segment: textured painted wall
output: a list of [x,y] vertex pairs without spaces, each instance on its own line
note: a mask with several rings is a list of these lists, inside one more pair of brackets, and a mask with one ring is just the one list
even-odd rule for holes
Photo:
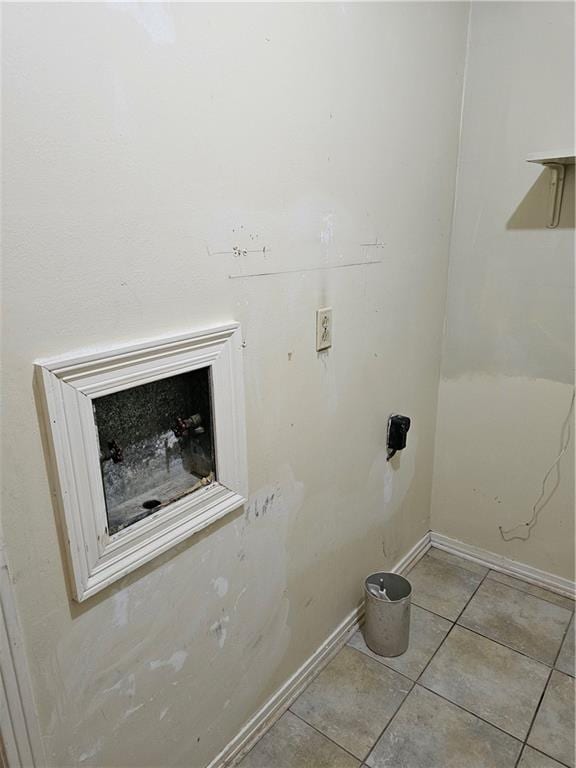
[[[545,486],[544,500],[554,491],[528,541],[503,542],[498,526],[508,529],[530,519],[546,472],[560,452],[563,424],[575,421],[569,413],[574,377],[574,166],[568,170],[560,228],[547,230],[549,171],[524,161],[530,153],[574,147],[574,6],[570,3],[520,3],[475,3],[472,7],[454,224],[451,243],[446,328],[439,399],[432,520],[434,530],[568,578],[574,578],[574,471],[573,442]],[[522,528],[514,533],[526,537]]]
[[[370,569],[394,564],[428,529],[436,402],[468,7],[462,3],[228,5],[87,3],[17,4],[3,8],[4,274],[4,530],[50,766],[205,766],[346,616],[360,600],[362,576]],[[69,600],[33,400],[31,363],[38,358],[232,320],[240,320],[244,334],[250,497],[246,507],[79,606]],[[394,411],[413,417],[408,449],[389,465],[385,458],[386,419]],[[315,352],[315,310],[324,304],[334,307],[334,347],[322,356]]]

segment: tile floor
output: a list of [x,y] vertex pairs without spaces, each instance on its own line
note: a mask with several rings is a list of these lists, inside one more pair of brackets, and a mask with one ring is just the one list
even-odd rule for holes
[[240,763],[241,768],[493,768],[575,768],[574,724],[575,720],[574,603],[566,598],[432,548],[409,573],[413,594],[410,647],[405,654],[390,660],[375,655],[366,646],[358,631]]

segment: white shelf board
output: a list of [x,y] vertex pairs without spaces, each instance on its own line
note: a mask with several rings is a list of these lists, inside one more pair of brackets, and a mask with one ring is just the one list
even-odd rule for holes
[[568,165],[573,165],[575,162],[575,150],[564,150],[562,151],[555,151],[539,152],[531,154],[526,158],[527,162],[544,164],[553,163]]

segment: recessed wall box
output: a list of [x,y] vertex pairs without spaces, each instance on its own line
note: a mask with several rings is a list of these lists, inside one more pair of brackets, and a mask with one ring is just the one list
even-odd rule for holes
[[42,408],[51,441],[53,475],[66,536],[75,599],[81,601],[243,504],[246,498],[246,455],[240,326],[232,324],[85,356],[40,362],[36,366],[43,393]]

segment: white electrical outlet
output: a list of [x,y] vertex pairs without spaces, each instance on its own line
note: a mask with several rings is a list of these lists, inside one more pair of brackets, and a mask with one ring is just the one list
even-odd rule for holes
[[317,310],[316,317],[316,347],[317,351],[325,350],[332,346],[332,307],[322,308]]

